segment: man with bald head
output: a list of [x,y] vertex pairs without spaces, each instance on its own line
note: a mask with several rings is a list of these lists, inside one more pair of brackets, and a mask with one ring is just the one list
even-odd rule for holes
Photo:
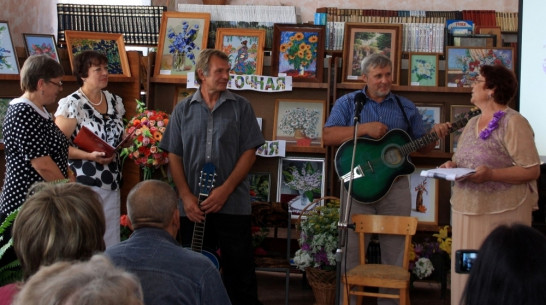
[[137,184],[130,192],[127,199],[127,212],[134,232],[127,240],[107,248],[106,253],[116,265],[138,276],[142,285],[145,304],[231,304],[224,286],[219,272],[211,261],[201,254],[181,247],[175,239],[180,226],[180,215],[177,207],[178,196],[171,186],[164,182],[157,180],[146,180]]

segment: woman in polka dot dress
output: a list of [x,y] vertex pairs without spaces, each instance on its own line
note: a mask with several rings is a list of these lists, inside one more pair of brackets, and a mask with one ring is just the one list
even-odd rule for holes
[[[61,80],[64,72],[60,64],[47,55],[35,55],[27,58],[21,70],[20,83],[24,95],[11,101],[4,121],[3,130],[6,165],[6,170],[2,192],[0,199],[0,221],[23,204],[30,186],[37,182],[62,180],[68,178],[68,152],[69,142],[60,129],[56,126],[50,113],[44,107],[55,103],[58,95],[62,90],[62,84]],[[7,232],[1,244],[5,244],[10,238]]]
[[[67,137],[73,140],[83,126],[88,128],[105,141],[115,147],[120,143],[124,132],[123,116],[125,112],[121,97],[104,90],[108,84],[108,64],[106,56],[95,51],[84,51],[76,56],[74,62],[74,74],[81,87],[69,96],[60,100],[55,116],[55,122]],[[80,149],[76,146],[71,146],[69,150],[70,166],[76,175],[77,182],[90,186],[101,196],[106,220],[106,231],[104,239],[107,247],[120,242],[120,193],[121,165],[118,153],[106,158],[105,153],[96,151],[88,152]]]

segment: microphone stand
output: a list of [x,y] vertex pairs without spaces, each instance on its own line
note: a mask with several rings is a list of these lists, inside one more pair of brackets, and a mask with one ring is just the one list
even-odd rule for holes
[[[341,292],[341,282],[342,270],[341,265],[344,249],[346,243],[347,231],[348,228],[354,229],[354,224],[348,224],[350,211],[350,207],[352,199],[351,194],[354,176],[354,166],[356,153],[357,135],[357,125],[358,127],[360,113],[363,105],[361,101],[356,101],[355,108],[356,108],[353,125],[354,130],[353,139],[353,149],[351,161],[351,169],[347,191],[345,194],[345,204],[340,206],[340,219],[338,223],[338,247],[335,254],[336,260],[336,295],[335,304],[339,305]],[[343,194],[344,181],[341,179],[340,186],[341,194]],[[342,197],[340,201],[344,201]]]

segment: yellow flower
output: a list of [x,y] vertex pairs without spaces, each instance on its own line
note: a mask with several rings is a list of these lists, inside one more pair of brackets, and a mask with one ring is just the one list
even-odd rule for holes
[[448,238],[449,226],[450,225],[447,225],[445,226],[439,230],[439,233],[437,233],[433,234],[433,237],[436,237],[438,242],[442,242],[444,239]]

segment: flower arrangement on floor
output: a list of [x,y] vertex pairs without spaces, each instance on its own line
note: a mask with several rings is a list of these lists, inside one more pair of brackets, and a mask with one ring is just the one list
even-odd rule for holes
[[124,214],[120,216],[120,241],[123,241],[128,239],[132,233],[134,231],[131,229],[130,222],[128,216],[129,215]]
[[301,235],[299,239],[300,248],[295,252],[294,263],[301,270],[308,268],[317,268],[323,270],[335,270],[336,266],[335,254],[338,243],[338,227],[340,202],[337,200],[331,200],[324,205],[317,207],[310,211],[305,213],[306,218],[302,218],[298,226],[301,231]]
[[301,168],[294,166],[288,168],[282,172],[284,179],[285,184],[291,189],[301,192],[309,201],[313,201],[314,193],[320,193],[320,188],[322,181],[322,175],[321,171],[313,169],[313,168],[310,162],[306,162]]
[[445,226],[439,230],[439,232],[431,235],[437,239],[434,242],[427,238],[421,243],[412,243],[410,251],[410,264],[409,268],[414,275],[421,279],[425,278],[431,275],[434,270],[434,266],[430,260],[433,254],[438,253],[446,252],[451,259],[451,244],[452,240],[449,236],[449,226]]
[[132,145],[123,149],[120,155],[124,158],[128,157],[143,169],[144,176],[144,180],[151,179],[154,170],[160,168],[163,170],[162,165],[168,164],[168,153],[160,149],[158,145],[162,138],[164,132],[169,121],[169,115],[161,111],[147,110],[143,102],[136,100],[137,104],[137,115],[130,120],[126,127],[126,134],[132,134]]
[[304,133],[306,137],[312,138],[316,138],[318,135],[316,128],[319,124],[320,114],[318,110],[303,108],[299,108],[289,109],[284,112],[280,121],[279,128],[282,132],[289,135],[293,135],[296,130],[300,129]]

